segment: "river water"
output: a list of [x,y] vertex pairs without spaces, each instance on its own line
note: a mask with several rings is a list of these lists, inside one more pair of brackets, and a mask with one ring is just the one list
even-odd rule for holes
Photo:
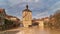
[[0,33],[1,34],[60,34],[60,30],[58,29],[53,29],[41,27],[31,27],[27,28],[21,28],[9,31],[3,32],[5,33]]

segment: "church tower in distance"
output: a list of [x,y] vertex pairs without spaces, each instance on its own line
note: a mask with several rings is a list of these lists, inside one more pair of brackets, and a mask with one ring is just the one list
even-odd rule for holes
[[28,26],[32,25],[32,10],[31,12],[28,8],[28,5],[26,5],[26,9],[24,11],[23,9],[22,15],[23,13],[22,18],[23,26],[26,27],[30,27]]

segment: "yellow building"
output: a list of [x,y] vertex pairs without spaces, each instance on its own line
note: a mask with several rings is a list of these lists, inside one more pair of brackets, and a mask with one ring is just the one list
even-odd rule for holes
[[22,14],[23,19],[22,17],[23,25],[25,27],[29,27],[27,26],[32,25],[32,10],[31,12],[28,8],[28,5],[26,5],[26,9],[24,10],[23,11],[23,16]]
[[44,20],[42,19],[36,19],[33,21],[39,24],[39,27],[44,27]]

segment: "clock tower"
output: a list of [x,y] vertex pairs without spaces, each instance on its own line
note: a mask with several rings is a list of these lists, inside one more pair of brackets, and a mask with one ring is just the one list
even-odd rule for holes
[[26,9],[24,11],[23,9],[22,16],[23,26],[25,27],[29,27],[29,25],[32,25],[32,10],[31,12],[28,8],[28,5],[26,5]]

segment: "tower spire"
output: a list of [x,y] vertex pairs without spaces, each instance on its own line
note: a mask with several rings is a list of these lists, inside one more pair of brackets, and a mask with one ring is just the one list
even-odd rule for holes
[[28,9],[28,5],[26,5],[26,9]]

